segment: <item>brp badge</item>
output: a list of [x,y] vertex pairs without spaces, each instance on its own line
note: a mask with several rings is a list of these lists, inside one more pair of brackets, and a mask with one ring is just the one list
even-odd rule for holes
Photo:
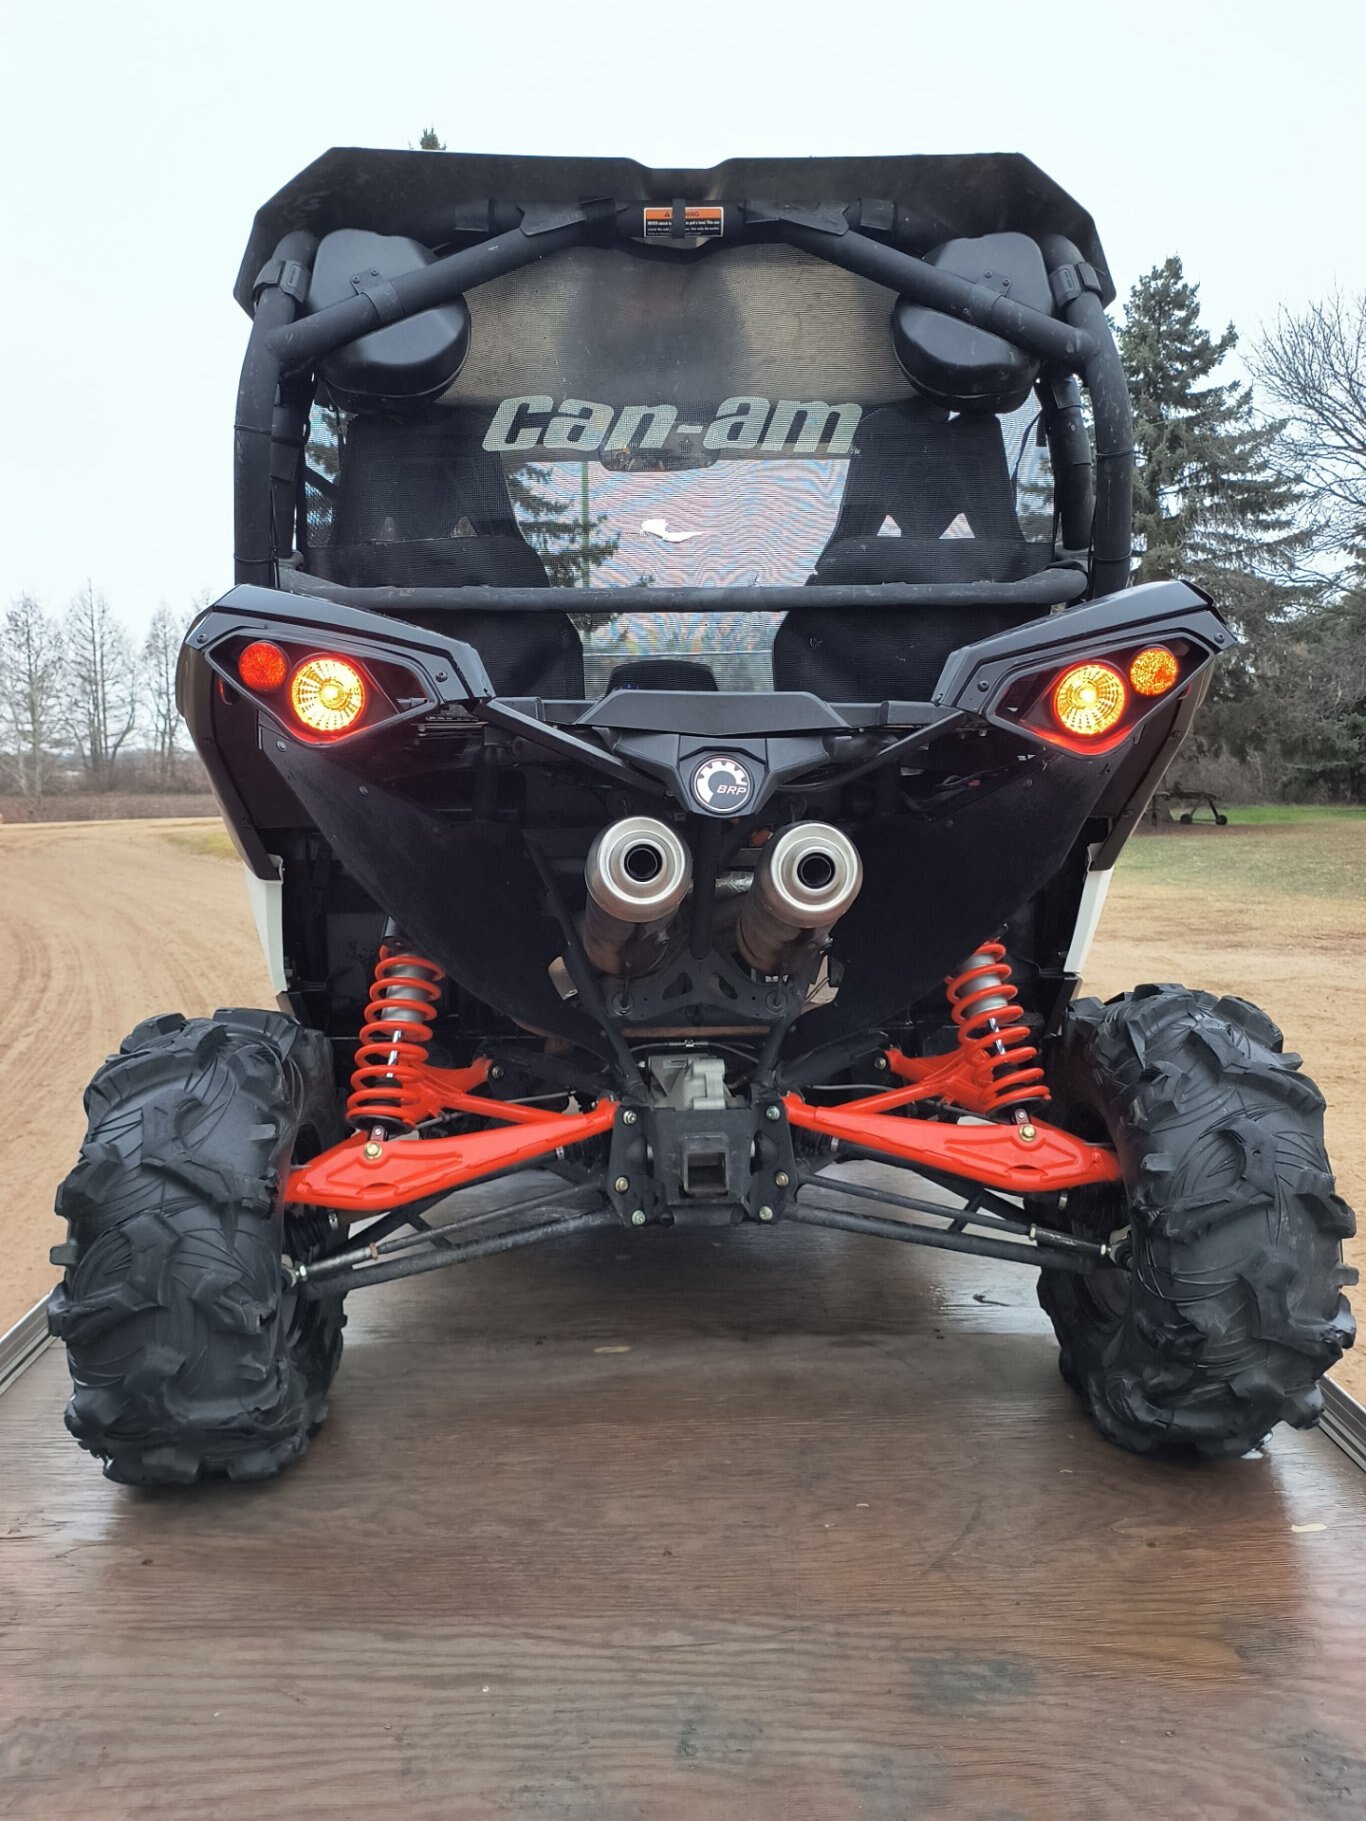
[[739,759],[726,755],[715,755],[701,760],[692,773],[690,790],[700,807],[714,814],[733,815],[743,812],[754,796],[755,784],[751,772]]

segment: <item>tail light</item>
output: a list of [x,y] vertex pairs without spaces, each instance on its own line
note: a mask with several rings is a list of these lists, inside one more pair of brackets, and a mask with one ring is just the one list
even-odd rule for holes
[[250,690],[272,692],[282,687],[288,672],[289,664],[285,653],[275,644],[264,641],[256,641],[244,647],[237,659],[237,671],[243,685]]
[[313,734],[338,735],[352,727],[365,712],[367,692],[362,674],[351,662],[334,655],[318,655],[307,659],[297,667],[290,682],[289,695],[290,706],[298,721]]
[[1113,645],[1092,656],[1077,652],[1016,675],[991,710],[991,718],[1016,727],[1075,754],[1088,757],[1107,754],[1135,733],[1143,721],[1188,686],[1209,661],[1210,652],[1192,640],[1172,638],[1168,643]]
[[233,631],[210,646],[204,654],[218,678],[218,700],[229,710],[244,694],[257,708],[265,710],[286,734],[310,743],[334,743],[423,716],[438,705],[438,691],[413,663],[357,640],[357,649],[340,650],[293,638],[287,632],[266,638]]
[[1157,697],[1170,691],[1179,679],[1180,667],[1177,657],[1170,649],[1162,646],[1149,646],[1138,652],[1129,665],[1129,682],[1137,694],[1146,697]]
[[1115,728],[1124,713],[1128,700],[1128,689],[1122,676],[1112,665],[1101,662],[1087,662],[1072,666],[1063,672],[1053,688],[1051,705],[1054,718],[1064,732],[1080,739],[1100,738]]

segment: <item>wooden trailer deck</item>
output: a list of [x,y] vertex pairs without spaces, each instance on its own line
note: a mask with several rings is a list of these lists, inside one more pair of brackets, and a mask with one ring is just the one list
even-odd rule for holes
[[332,1415],[305,1462],[271,1485],[146,1495],[109,1485],[63,1433],[64,1360],[51,1349],[0,1400],[0,1717],[5,1821],[208,1821],[212,1818],[444,1821],[902,1821],[919,1816],[1096,1821],[1132,1816],[1234,1820],[1366,1816],[1366,1480],[1324,1436],[1278,1432],[1264,1456],[1194,1468],[1136,1461],[1099,1440],[1062,1384],[1029,1271],[820,1231],[598,1234],[357,1295]]

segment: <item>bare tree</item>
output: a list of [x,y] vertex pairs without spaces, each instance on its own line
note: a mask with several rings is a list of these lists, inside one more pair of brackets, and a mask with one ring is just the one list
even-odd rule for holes
[[1262,337],[1250,361],[1255,375],[1286,418],[1281,444],[1285,467],[1305,481],[1318,496],[1322,520],[1320,542],[1331,551],[1360,554],[1366,547],[1366,296],[1347,299],[1338,294],[1297,314],[1282,310],[1273,329]]
[[126,632],[113,616],[105,599],[88,586],[69,606],[64,627],[66,650],[65,683],[65,726],[96,789],[112,789],[114,765],[120,751],[136,727],[140,703],[137,664]]
[[4,616],[3,675],[0,690],[0,729],[18,790],[31,800],[41,800],[55,764],[53,748],[58,734],[62,675],[62,641],[59,627],[32,597],[25,595],[13,602]]
[[173,781],[179,744],[180,718],[176,703],[176,671],[184,626],[163,603],[154,614],[141,650],[141,672],[144,703],[148,711],[150,747],[158,777],[164,785]]

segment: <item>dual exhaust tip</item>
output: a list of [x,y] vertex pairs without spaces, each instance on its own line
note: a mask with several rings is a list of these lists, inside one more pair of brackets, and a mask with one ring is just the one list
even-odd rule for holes
[[752,885],[743,901],[736,928],[738,950],[748,964],[763,974],[788,974],[814,949],[818,948],[858,897],[863,877],[861,858],[849,838],[829,824],[797,823],[774,838],[761,850]]
[[664,958],[670,926],[692,884],[692,860],[688,849],[672,828],[655,818],[633,815],[608,826],[595,839],[586,862],[587,901],[581,932],[585,951],[594,969],[606,974],[647,973]]
[[[862,882],[862,864],[856,848],[842,832],[828,824],[810,822],[790,826],[761,849],[749,890],[744,894],[736,925],[736,945],[747,964],[766,975],[791,973],[824,939],[857,898]],[[590,960],[601,972],[619,973],[629,958],[632,971],[643,972],[665,947],[668,929],[692,885],[692,858],[685,844],[669,825],[652,817],[632,816],[608,826],[595,839],[586,863],[588,898],[582,937]]]

